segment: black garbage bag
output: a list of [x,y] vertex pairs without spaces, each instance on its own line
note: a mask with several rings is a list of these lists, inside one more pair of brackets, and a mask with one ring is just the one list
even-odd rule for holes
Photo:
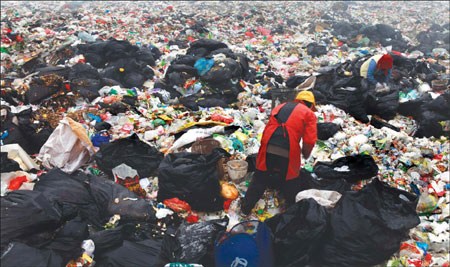
[[9,193],[5,196],[1,198],[1,246],[2,248],[10,242],[22,237],[35,233],[43,232],[56,229],[60,224],[62,217],[61,207],[55,203],[50,202],[41,192],[25,190],[17,190]]
[[123,79],[120,81],[124,84],[123,85],[129,88],[135,87],[139,88],[143,85],[146,80],[151,78],[153,77],[153,73],[150,77],[147,77],[140,73],[136,72],[132,72],[124,75]]
[[150,66],[155,66],[155,59],[154,59],[152,51],[150,49],[143,47],[133,55],[138,59],[138,60],[145,63]]
[[68,263],[63,260],[64,259],[52,250],[34,248],[22,243],[16,242],[11,242],[8,246],[3,253],[0,258],[2,267],[27,267],[31,266],[36,267],[63,267]]
[[317,123],[317,136],[319,140],[326,140],[332,137],[341,129],[340,125],[338,125],[334,123],[328,122],[324,122],[326,123]]
[[418,119],[419,119],[421,115],[422,105],[433,100],[430,94],[424,94],[424,95],[417,99],[412,100],[404,102],[399,104],[398,113],[404,116],[410,116],[417,120]]
[[139,47],[131,44],[128,40],[119,40],[111,38],[107,42],[105,46],[104,56],[110,61],[114,61],[118,59],[130,57],[133,53],[138,51]]
[[423,109],[438,113],[439,114],[448,118],[450,118],[450,109],[449,111],[448,107],[450,104],[450,93],[448,92],[447,92],[443,94],[434,99],[429,102],[428,102],[423,105]]
[[300,169],[300,179],[299,177],[300,184],[300,188],[299,192],[302,191],[312,189],[325,190],[334,191],[338,192],[342,194],[347,191],[351,190],[352,185],[344,179],[339,179],[333,180],[320,178],[316,175],[304,169]]
[[13,106],[17,106],[19,105],[19,101],[23,101],[24,99],[22,95],[21,96],[17,90],[12,90],[6,89],[1,92],[1,96],[3,100]]
[[87,223],[79,217],[65,223],[60,229],[56,230],[56,235],[52,242],[43,248],[49,249],[55,252],[63,258],[63,262],[68,262],[73,259],[77,259],[83,252],[81,247],[83,240],[86,240],[89,234],[88,227]]
[[139,221],[152,222],[156,221],[155,211],[149,202],[137,196],[137,195],[126,188],[107,179],[95,176],[90,176],[90,191],[100,211],[100,217],[105,219],[105,223],[112,216],[116,214],[120,215],[122,223]]
[[[8,144],[19,144],[27,153],[32,154],[34,154],[30,152],[34,152],[36,153],[34,149],[32,149],[32,145],[29,139],[21,130],[16,124],[12,122],[12,118],[7,119],[9,120],[3,121],[1,122],[0,127],[2,132],[8,131],[8,136],[2,140],[5,145]],[[2,171],[3,169],[3,164],[2,166]]]
[[414,136],[419,137],[429,137],[433,136],[437,138],[444,135],[448,135],[448,133],[444,132],[443,128],[439,122],[450,120],[450,112],[447,108],[450,102],[450,93],[446,92],[435,99],[428,98],[429,102],[424,102],[420,109],[420,113],[418,117],[418,129]]
[[[53,131],[53,129],[44,121],[39,121],[39,123],[33,123],[33,113],[31,108],[22,111],[16,114],[15,115],[18,121],[18,131],[11,135],[19,139],[19,145],[30,155],[38,153],[40,149],[47,140]],[[7,125],[17,129],[15,124],[10,124],[7,121]],[[11,139],[6,142],[10,143]],[[21,139],[21,135],[25,140]]]
[[196,104],[200,107],[224,107],[222,108],[228,107],[227,98],[228,97],[224,96],[222,98],[218,98],[220,97],[216,95],[217,96],[212,96],[211,98],[207,97],[205,97],[197,99]]
[[383,38],[400,39],[401,37],[401,32],[398,30],[389,25],[383,24],[376,24],[375,26],[379,34],[383,34],[382,35]]
[[[156,83],[154,88],[162,88],[168,90],[172,89],[175,85],[182,86],[188,78],[192,77],[191,75],[184,73],[173,72],[171,73],[166,73],[166,77],[164,81],[159,81],[161,82],[157,84]],[[170,92],[170,93],[174,92],[176,96],[177,94],[181,96],[179,92],[174,89]],[[163,86],[166,85],[165,87]]]
[[137,96],[133,96],[125,95],[122,98],[122,102],[131,106],[134,107],[136,106],[138,102],[137,101]]
[[322,247],[318,250],[318,260],[319,266],[371,266],[379,264],[388,259],[399,250],[401,242],[407,239],[409,230],[419,224],[420,220],[416,213],[417,197],[407,192],[390,187],[375,178],[372,182],[359,191],[351,191],[344,193],[330,214],[329,232],[322,243]]
[[122,246],[101,254],[95,256],[96,266],[101,267],[122,267],[127,266],[140,267],[157,266],[159,254],[161,249],[161,245],[162,241],[160,240],[147,239],[142,241],[136,242],[131,242],[127,240],[123,242]]
[[406,72],[411,72],[414,68],[415,64],[413,59],[410,59],[400,55],[392,54],[391,55],[393,59],[393,64],[395,67],[395,69],[400,69],[408,71]]
[[433,136],[437,138],[444,135],[444,132],[442,127],[440,124],[441,121],[444,121],[449,120],[449,117],[444,116],[436,112],[435,112],[428,110],[423,110],[418,123],[418,127],[417,132],[413,135],[416,137],[422,138],[423,137],[429,137]]
[[332,162],[326,162],[320,161],[316,163],[313,170],[316,175],[321,178],[328,179],[344,179],[351,183],[355,183],[361,180],[369,179],[377,175],[378,171],[378,167],[373,158],[369,155],[357,155],[355,156],[347,156],[339,158]]
[[223,199],[220,194],[221,186],[220,188],[217,166],[217,161],[221,158],[229,155],[225,150],[218,148],[208,155],[202,155],[185,152],[170,154],[166,156],[159,166],[159,178],[158,183],[159,187],[158,196],[158,201],[162,202],[166,199],[174,198],[176,197],[189,203],[193,210],[202,211],[217,211],[223,209]]
[[86,98],[90,101],[92,101],[96,98],[100,96],[98,92],[100,88],[101,90],[102,84],[102,80],[98,79],[76,78],[71,81],[70,86],[71,90],[78,93],[85,98]]
[[[347,112],[351,115],[356,119],[364,123],[370,122],[366,112],[364,104],[365,104],[365,99],[364,92],[360,88],[356,87],[350,88],[346,88],[340,87],[342,88],[333,88],[331,92],[327,97],[327,101],[332,104],[341,109]],[[344,83],[338,82],[335,84],[344,85]]]
[[25,97],[26,103],[39,104],[43,100],[47,98],[60,91],[63,86],[64,77],[53,74],[49,74],[38,77],[33,78],[30,84],[30,88],[25,93]]
[[191,224],[183,223],[177,230],[174,236],[168,235],[165,236],[162,244],[161,254],[160,255],[161,263],[179,262],[186,263],[197,263],[202,264],[205,266],[212,266],[214,261],[212,253],[214,249],[214,242],[217,238],[219,234],[226,230],[228,222],[227,216],[225,219],[221,219],[213,220]]
[[199,110],[199,107],[221,107],[225,108],[229,106],[228,105],[226,101],[222,98],[211,96],[205,96],[205,97],[197,95],[191,95],[189,96],[180,98],[179,101],[182,105],[191,110],[195,111]]
[[147,63],[137,57],[135,58],[122,58],[118,59],[113,62],[109,63],[106,68],[102,72],[102,77],[116,80],[128,88],[137,87],[141,87],[146,80],[153,78],[154,74],[153,70],[151,68],[147,67]]
[[36,69],[41,68],[45,68],[47,65],[45,61],[42,57],[38,56],[37,56],[30,60],[29,60],[22,65],[21,70],[24,75],[25,76],[32,73],[36,72]]
[[319,56],[327,54],[327,47],[322,45],[320,45],[316,43],[311,43],[306,46],[307,51],[308,55],[310,55],[314,57],[319,57]]
[[208,39],[200,39],[191,43],[189,48],[186,53],[187,54],[191,54],[192,50],[193,50],[197,48],[203,48],[207,50],[209,52],[222,48],[228,48],[228,46],[226,44],[216,40]]
[[230,58],[226,58],[218,62],[216,62],[212,68],[204,75],[203,74],[202,79],[212,85],[218,84],[222,83],[231,79],[237,79],[243,77],[241,68],[240,64],[236,61]]
[[93,241],[95,245],[95,255],[98,256],[108,251],[122,246],[125,237],[124,232],[128,225],[121,225],[112,229],[108,229],[89,234],[89,238]]
[[63,203],[76,209],[82,218],[89,222],[91,224],[97,227],[101,227],[104,223],[105,218],[100,217],[100,211],[96,204],[94,197],[90,193],[89,185],[90,179],[87,175],[81,172],[77,172],[70,175],[57,168],[54,168],[47,173],[41,176],[39,180],[35,185],[34,190],[40,192],[48,199],[54,202]]
[[71,70],[69,67],[51,66],[44,66],[46,67],[41,67],[36,69],[36,70],[34,71],[39,73],[37,74],[40,78],[42,76],[53,75],[57,76],[62,77],[65,79],[67,79]]
[[309,76],[291,76],[293,77],[289,77],[286,81],[286,86],[289,88],[295,88],[306,80]]
[[393,125],[379,119],[373,116],[372,115],[370,122],[371,125],[378,129],[381,129],[382,127],[386,127],[398,132],[401,130],[397,127],[393,126]]
[[357,35],[358,31],[361,27],[361,24],[357,24],[351,23],[344,21],[335,21],[337,22],[333,23],[333,34],[336,36],[341,36],[351,38]]
[[[364,89],[361,77],[357,76],[347,77],[338,74],[343,70],[343,66],[339,65],[324,67],[319,72],[323,73],[317,76],[314,94],[319,96],[320,103],[328,104],[332,104],[348,113],[358,120],[365,123],[369,122],[365,108],[365,100],[367,94]],[[351,68],[351,64],[349,62],[347,67]],[[324,95],[326,99],[322,99]]]
[[218,54],[223,54],[227,57],[231,58],[235,60],[237,59],[237,56],[231,49],[227,48],[220,48],[211,52],[208,56],[212,56],[211,57]]
[[281,84],[282,82],[283,84],[283,77],[280,75],[278,75],[271,71],[268,71],[264,73],[263,74],[264,79],[265,77],[274,78],[276,82]]
[[99,168],[109,176],[113,178],[112,169],[123,163],[136,170],[141,178],[153,176],[163,158],[163,154],[153,147],[141,141],[135,133],[129,137],[120,139],[110,143],[101,146],[99,151],[94,156]]
[[112,115],[116,115],[120,113],[124,113],[128,110],[128,106],[125,104],[121,102],[115,102],[111,104],[106,104],[102,102],[99,102],[98,105],[103,109],[106,111],[110,112]]
[[386,93],[381,93],[369,94],[366,100],[366,108],[367,114],[374,114],[380,116],[382,119],[389,120],[393,119],[396,116],[399,105],[399,95],[398,90],[392,90]]
[[89,64],[78,63],[73,66],[70,71],[69,76],[69,80],[78,79],[93,79],[97,80],[100,79],[100,74],[99,76],[98,70]]
[[168,46],[177,45],[179,48],[184,49],[189,47],[188,41],[184,39],[183,40],[177,39],[173,40],[169,40]]
[[102,81],[103,86],[111,86],[109,87],[116,86],[123,87],[123,85],[118,81],[113,79],[107,78],[101,78],[101,83]]
[[317,203],[314,199],[305,199],[291,206],[283,213],[277,215],[264,222],[271,228],[274,238],[274,249],[276,262],[276,266],[304,266],[310,263],[316,250],[320,245],[327,230],[328,226],[328,214],[326,208]]
[[189,51],[188,55],[190,55],[195,56],[200,58],[202,57],[206,57],[210,52],[207,48],[201,47],[197,47],[195,48],[189,48],[188,53]]
[[85,52],[87,53],[83,53],[83,55],[85,58],[86,62],[87,62],[96,68],[104,68],[106,63],[107,63],[107,59],[100,54],[98,54],[91,52]]
[[170,77],[167,75],[173,72],[184,72],[188,74],[193,77],[198,75],[197,69],[196,69],[192,66],[188,65],[178,64],[175,65],[171,64],[168,68],[166,73],[166,77]]
[[236,57],[237,57],[237,61],[238,61],[242,69],[242,71],[245,77],[247,77],[251,70],[249,63],[249,58],[244,54],[239,53],[235,53]]
[[8,158],[8,153],[6,152],[1,152],[1,172],[12,172],[20,170],[22,170],[17,162],[13,160]]
[[108,130],[113,126],[107,122],[103,121],[101,122],[97,122],[94,127],[96,131],[100,132],[100,131],[104,130]]
[[189,55],[177,55],[175,59],[171,62],[171,65],[185,65],[193,67],[195,63],[200,57]]
[[154,60],[158,60],[161,56],[162,55],[161,51],[155,46],[151,45],[147,48],[149,48],[151,52],[154,59]]

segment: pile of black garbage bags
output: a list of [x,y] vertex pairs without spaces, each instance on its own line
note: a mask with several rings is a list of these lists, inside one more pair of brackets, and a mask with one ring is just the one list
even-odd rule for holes
[[[81,256],[83,241],[92,240],[95,246],[94,257],[97,266],[162,266],[172,262],[198,263],[213,267],[218,238],[227,230],[228,218],[188,224],[176,214],[159,219],[156,215],[155,203],[141,198],[121,185],[114,183],[109,176],[95,176],[78,171],[72,174],[65,173],[58,169],[53,169],[39,177],[33,190],[19,190],[10,192],[1,198],[1,254],[2,266],[64,266],[71,260]],[[408,231],[420,223],[416,212],[417,196],[391,187],[375,179],[358,191],[351,191],[352,183],[376,176],[378,169],[370,155],[345,156],[333,162],[318,162],[312,174],[305,170],[301,170],[302,190],[314,189],[335,191],[343,194],[333,208],[322,206],[312,198],[303,199],[291,206],[284,212],[265,221],[271,232],[271,238],[265,240],[273,245],[276,266],[372,266],[387,260],[399,249],[401,242],[408,238]],[[185,177],[201,167],[214,169],[217,158],[225,152],[219,149],[193,162],[187,153],[179,153],[161,163],[158,170],[162,175],[161,187],[170,186],[180,192],[179,197],[194,203],[199,210],[221,210],[205,207],[206,203],[196,203],[191,199],[202,194],[211,195],[214,190],[213,182],[219,182],[217,172],[207,173],[213,181],[206,181],[207,177]],[[178,180],[190,179],[193,183],[205,181],[212,192],[199,192]],[[120,221],[111,224],[112,215],[120,215]],[[350,169],[344,173],[335,170],[346,165]],[[181,170],[191,170],[182,175]],[[173,196],[160,196],[165,199]],[[208,189],[201,185],[197,187]]]
[[46,120],[36,122],[33,118],[33,112],[31,108],[28,108],[15,113],[12,112],[10,108],[6,106],[2,106],[2,110],[5,114],[5,116],[1,118],[1,124],[0,128],[3,135],[2,140],[4,144],[18,144],[30,155],[37,154],[49,137],[53,131],[53,129]]
[[[432,55],[433,49],[438,48],[448,49],[450,42],[450,37],[448,33],[450,29],[450,24],[441,25],[433,24],[426,30],[417,33],[416,39],[420,42],[417,46],[412,45],[402,34],[400,30],[396,29],[390,25],[380,23],[376,24],[356,23],[339,19],[335,16],[333,17],[325,13],[322,17],[322,23],[330,27],[330,32],[349,47],[360,47],[375,46],[380,43],[383,47],[391,46],[393,50],[404,52],[420,51],[426,55]],[[313,46],[308,47],[308,54],[313,55],[321,55],[326,53],[325,46],[320,46],[318,43]],[[343,16],[352,17],[348,14]],[[313,27],[310,32],[314,30]]]
[[[407,239],[409,230],[418,225],[420,221],[415,210],[418,198],[410,193],[390,187],[376,179],[359,191],[342,191],[342,181],[336,180],[334,184],[327,184],[326,190],[340,190],[342,196],[333,208],[327,208],[319,204],[312,198],[303,199],[290,207],[283,213],[275,216],[265,221],[272,230],[275,256],[275,266],[371,266],[383,263],[399,250],[401,242]],[[304,171],[302,175],[308,175]]]
[[[251,71],[248,63],[249,59],[243,54],[235,53],[224,43],[210,39],[200,39],[191,43],[185,55],[178,55],[171,63],[165,73],[164,78],[159,80],[155,83],[154,88],[168,91],[171,99],[178,98],[180,103],[192,110],[198,110],[198,106],[207,107],[213,107],[215,106],[226,107],[230,104],[236,102],[238,94],[243,91],[240,81],[251,79],[255,73]],[[190,92],[183,92],[186,82],[193,79],[199,82],[197,86]]]
[[[378,172],[378,168],[372,157],[365,155],[345,156],[332,162],[317,162],[312,173],[302,169],[300,174],[303,182],[303,190],[314,189],[335,191],[343,194],[334,207],[326,207],[321,205],[313,198],[302,199],[291,206],[283,213],[277,215],[265,221],[272,230],[275,256],[275,266],[371,266],[383,263],[399,250],[401,242],[408,238],[409,229],[418,225],[420,221],[416,213],[416,208],[418,197],[405,191],[396,189],[387,185],[376,178],[357,192],[350,190],[351,185],[359,181],[373,178]],[[338,171],[342,166],[348,166],[348,171]]]
[[[102,173],[94,175],[79,171],[69,174],[55,168],[41,175],[35,183],[33,190],[18,190],[9,192],[1,198],[1,255],[2,266],[65,266],[70,260],[74,260],[81,256],[83,240],[92,240],[95,246],[94,259],[97,266],[162,266],[171,262],[201,263],[205,266],[213,266],[213,246],[218,234],[225,230],[228,222],[227,218],[218,220],[189,224],[175,213],[161,218],[157,216],[157,203],[146,199],[122,185],[115,182],[112,170],[119,165],[125,164],[136,170],[140,177],[152,177],[158,174],[160,191],[158,203],[174,197],[185,201],[196,211],[218,211],[223,209],[223,201],[217,168],[217,163],[219,159],[230,154],[219,148],[208,155],[202,155],[186,152],[172,154],[164,159],[161,152],[141,141],[135,134],[101,146],[95,157],[96,162]],[[6,153],[2,153],[2,165],[10,171],[20,170],[20,166],[6,157]],[[111,217],[120,216],[117,222],[111,222]]]
[[[389,91],[378,92],[363,78],[359,76],[359,69],[364,61],[370,58],[370,55],[351,61],[319,69],[313,91],[317,104],[331,104],[345,111],[358,120],[364,123],[370,123],[368,115],[374,115],[386,121],[393,119],[398,114],[411,117],[417,122],[418,128],[414,134],[418,137],[433,137],[448,136],[449,132],[443,130],[442,123],[450,120],[450,114],[447,108],[450,100],[448,91],[445,91],[434,99],[428,92],[422,92],[417,99],[400,102],[399,93],[407,93],[411,90],[419,87],[421,82],[425,82],[431,85],[433,80],[440,79],[449,81],[445,73],[445,67],[436,63],[430,63],[417,59],[410,59],[393,53],[394,63],[394,74],[388,83]],[[292,90],[306,80],[309,76],[293,76],[286,81],[286,85]],[[395,127],[388,127],[399,131]],[[372,121],[377,119],[372,116]],[[386,122],[384,126],[389,126]]]
[[[153,78],[154,72],[151,67],[155,67],[155,60],[159,59],[161,55],[159,49],[151,45],[145,46],[136,46],[127,41],[117,40],[112,38],[106,41],[98,40],[94,42],[84,44],[80,44],[75,47],[67,45],[60,48],[51,55],[40,55],[24,64],[22,71],[21,76],[29,75],[34,73],[28,89],[24,94],[17,94],[17,92],[11,92],[9,97],[5,95],[5,100],[11,102],[17,98],[25,103],[38,104],[47,98],[53,96],[58,93],[65,94],[69,92],[76,93],[92,101],[94,99],[99,96],[98,90],[105,86],[109,86],[118,85],[125,88],[141,88],[146,80]],[[84,61],[78,63],[72,67],[67,67],[55,66],[58,64],[64,64],[70,59],[77,55],[84,55]],[[45,59],[56,64],[49,65],[45,63]],[[10,104],[18,105],[16,101]]]
[[[205,266],[212,266],[214,242],[218,235],[226,229],[228,218],[192,224],[185,223],[176,213],[159,220],[155,215],[155,204],[141,198],[121,185],[115,183],[107,177],[88,175],[79,171],[70,175],[58,169],[54,169],[40,177],[33,190],[19,190],[10,192],[1,198],[1,256],[2,266],[65,266],[71,260],[75,260],[83,254],[82,243],[86,240],[92,240],[95,246],[94,259],[96,266],[162,266],[171,262],[201,263]],[[113,215],[121,215],[118,222],[107,227]]]
[[[62,94],[74,93],[91,101],[100,96],[99,91],[103,86],[113,86],[117,85],[123,88],[134,88],[142,89],[144,82],[154,77],[155,61],[162,57],[159,49],[152,45],[142,46],[133,45],[127,41],[117,40],[112,38],[106,41],[98,40],[74,47],[66,45],[56,50],[50,55],[40,55],[24,64],[19,77],[33,74],[28,89],[23,92],[12,91],[2,96],[13,105],[17,105],[19,101],[32,104],[40,104],[46,99]],[[168,95],[154,93],[165,102],[176,99],[187,108],[197,111],[199,106],[208,107],[218,106],[226,107],[237,101],[237,94],[243,90],[240,80],[249,81],[255,81],[256,71],[249,67],[249,60],[246,55],[239,53],[234,53],[226,44],[219,41],[208,39],[200,39],[189,44],[186,55],[179,55],[173,60],[165,71],[164,77],[156,81],[153,89],[167,91]],[[76,55],[84,55],[84,60],[71,67],[55,66],[59,64],[64,64]],[[190,78],[200,82],[193,92],[185,92],[185,84]],[[102,107],[111,109],[113,114],[126,111],[127,107],[120,102],[113,104],[121,107]],[[12,82],[15,77],[6,77],[6,81]],[[56,64],[52,65],[45,63],[45,59]],[[171,40],[172,44],[187,45],[177,43],[176,40]],[[123,102],[132,105],[133,101]]]
[[450,24],[448,23],[441,26],[437,24],[432,24],[428,30],[422,31],[417,34],[416,38],[420,43],[418,46],[414,47],[414,50],[418,50],[427,55],[432,54],[434,48],[441,48],[448,49],[450,45],[450,37],[449,33],[450,29]]

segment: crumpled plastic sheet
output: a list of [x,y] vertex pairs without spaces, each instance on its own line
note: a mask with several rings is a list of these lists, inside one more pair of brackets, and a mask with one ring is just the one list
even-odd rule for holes
[[81,124],[76,122],[70,118],[66,118],[60,122],[60,125],[55,130],[41,149],[38,157],[42,162],[45,167],[50,169],[54,167],[57,167],[66,172],[71,173],[75,171],[90,160],[94,153],[94,148],[87,135],[85,130]]

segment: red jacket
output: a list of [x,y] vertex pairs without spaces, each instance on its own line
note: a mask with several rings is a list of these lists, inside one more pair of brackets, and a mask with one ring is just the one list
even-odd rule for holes
[[266,156],[267,146],[271,137],[278,127],[284,127],[287,132],[290,147],[289,150],[289,163],[286,180],[290,180],[298,177],[299,175],[301,159],[301,149],[300,142],[303,138],[303,143],[311,144],[314,145],[317,139],[317,119],[313,111],[303,104],[297,104],[288,118],[284,123],[280,123],[275,117],[286,103],[282,103],[273,109],[268,122],[264,130],[261,142],[261,146],[257,158],[256,168],[261,171],[267,171],[266,160]]

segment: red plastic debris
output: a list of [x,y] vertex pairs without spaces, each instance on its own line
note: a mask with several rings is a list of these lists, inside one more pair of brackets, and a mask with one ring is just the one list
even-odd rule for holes
[[26,176],[19,176],[11,180],[9,184],[8,189],[13,190],[17,190],[21,187],[23,183],[27,182],[28,180]]
[[170,198],[172,199],[167,199],[163,201],[163,204],[168,207],[172,210],[176,212],[187,212],[191,211],[191,208],[189,204],[188,203],[177,198]]
[[226,212],[228,211],[232,201],[234,200],[229,199],[225,201],[224,202],[223,207]]
[[254,34],[251,32],[247,31],[245,34],[245,36],[252,38],[254,38]]
[[189,223],[195,223],[199,221],[199,218],[197,214],[192,213],[190,214],[186,217],[186,221]]
[[225,116],[218,114],[214,113],[216,114],[211,115],[211,120],[219,122],[223,122],[229,124],[233,122],[235,120],[231,117]]

